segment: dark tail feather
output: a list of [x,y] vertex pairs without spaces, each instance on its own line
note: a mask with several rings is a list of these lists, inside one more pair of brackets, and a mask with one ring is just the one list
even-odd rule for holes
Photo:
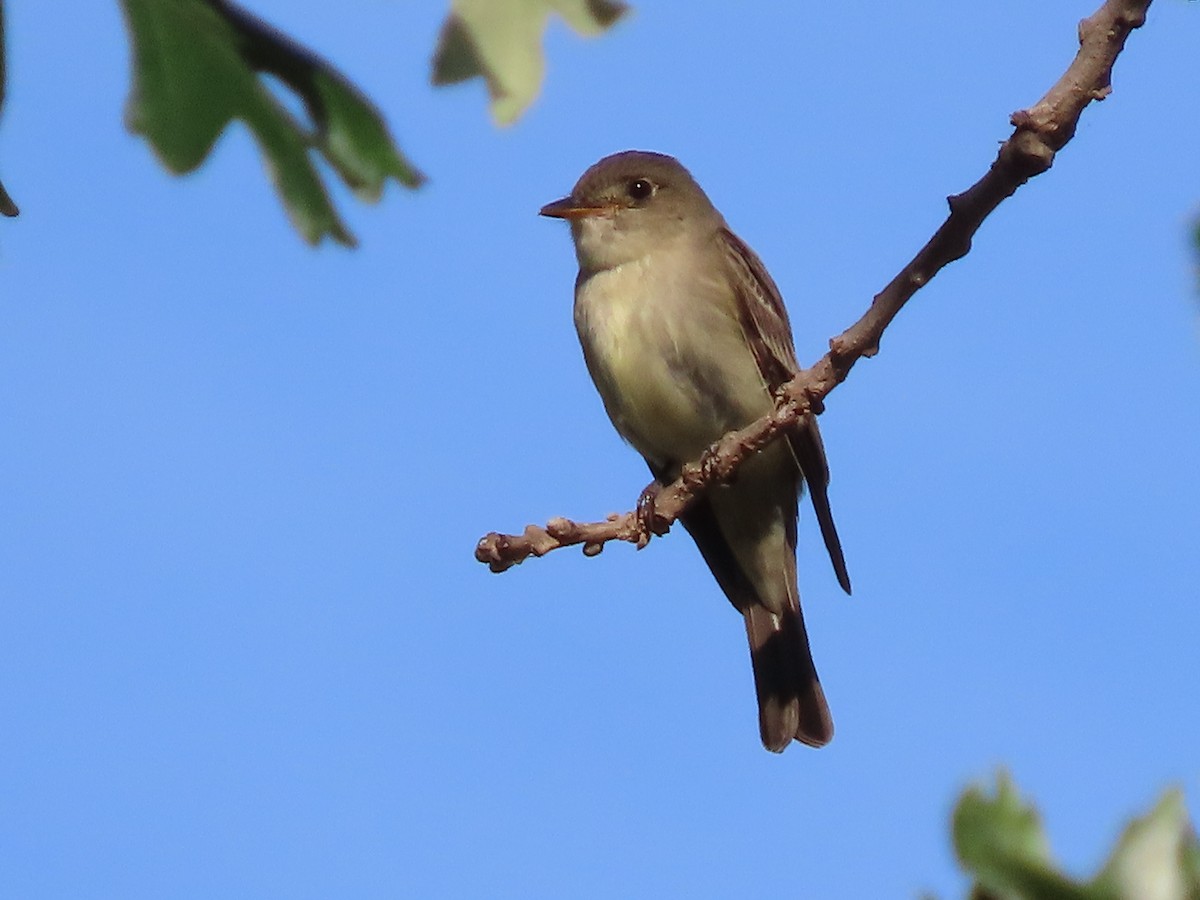
[[851,594],[851,586],[842,549],[833,518],[828,498],[829,471],[822,439],[815,418],[808,416],[801,431],[791,435],[789,442],[794,456],[808,486],[811,499],[825,544],[839,584],[847,594]]
[[759,708],[760,731],[763,744],[769,750],[780,753],[793,738],[815,748],[826,744],[833,738],[833,722],[812,659],[802,618],[798,610],[788,610],[779,618],[762,606],[756,605],[745,610],[744,617],[749,641]]
[[810,485],[810,496],[825,544],[839,584],[848,596],[852,592],[851,585],[842,549],[832,515],[827,492],[827,485],[817,482]]

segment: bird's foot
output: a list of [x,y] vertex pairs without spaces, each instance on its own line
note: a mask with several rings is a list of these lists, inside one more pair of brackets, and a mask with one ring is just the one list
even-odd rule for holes
[[662,486],[659,482],[655,481],[647,485],[640,494],[636,508],[636,515],[638,530],[637,549],[642,549],[648,544],[652,536],[660,536],[665,534],[669,531],[670,523],[663,517],[658,515],[656,509],[656,502]]

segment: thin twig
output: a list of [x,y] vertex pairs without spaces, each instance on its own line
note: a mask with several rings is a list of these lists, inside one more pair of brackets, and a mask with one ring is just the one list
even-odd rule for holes
[[[1056,153],[1072,138],[1085,106],[1110,94],[1112,68],[1131,31],[1143,25],[1151,0],[1106,0],[1096,13],[1079,23],[1080,50],[1064,74],[1038,103],[1011,116],[1014,133],[1005,141],[988,172],[966,191],[949,197],[949,216],[925,246],[874,299],[869,309],[855,324],[829,342],[830,352],[781,388],[775,411],[741,430],[724,435],[698,462],[685,465],[679,479],[662,489],[655,501],[655,532],[662,533],[710,486],[730,479],[742,461],[797,424],[804,416],[821,412],[823,398],[842,382],[859,359],[877,354],[882,334],[907,301],[943,267],[969,253],[973,236],[985,218],[1024,183],[1051,168]],[[559,547],[582,544],[585,555],[597,555],[608,540],[620,540],[644,544],[647,536],[633,510],[601,522],[580,524],[563,518],[552,519],[545,527],[529,525],[521,535],[488,534],[479,541],[474,555],[496,572],[503,571],[531,556],[540,556]]]

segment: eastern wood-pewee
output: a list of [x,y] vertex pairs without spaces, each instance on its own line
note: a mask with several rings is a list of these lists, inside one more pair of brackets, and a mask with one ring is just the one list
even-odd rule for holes
[[[587,170],[567,197],[544,206],[540,214],[569,220],[578,260],[574,315],[587,366],[616,430],[644,456],[657,482],[667,484],[725,433],[745,426],[773,410],[772,392],[799,371],[786,311],[777,288],[758,257],[732,231],[688,171],[671,156],[629,150],[604,158]],[[714,487],[681,518],[724,592],[744,617],[754,670],[762,742],[770,751],[782,751],[793,738],[815,747],[832,739],[833,723],[811,656],[799,601],[795,555],[799,497],[805,480],[838,581],[847,592],[851,589],[827,497],[828,469],[817,422],[811,416],[788,438],[775,442],[741,467],[734,483]]]

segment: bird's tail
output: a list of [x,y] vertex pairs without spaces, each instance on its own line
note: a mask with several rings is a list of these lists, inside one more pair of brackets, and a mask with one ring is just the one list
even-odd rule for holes
[[833,721],[813,663],[802,615],[798,608],[786,608],[779,616],[758,603],[743,610],[749,642],[759,709],[760,732],[764,746],[774,752],[781,752],[793,738],[815,748],[826,744],[833,738]]

